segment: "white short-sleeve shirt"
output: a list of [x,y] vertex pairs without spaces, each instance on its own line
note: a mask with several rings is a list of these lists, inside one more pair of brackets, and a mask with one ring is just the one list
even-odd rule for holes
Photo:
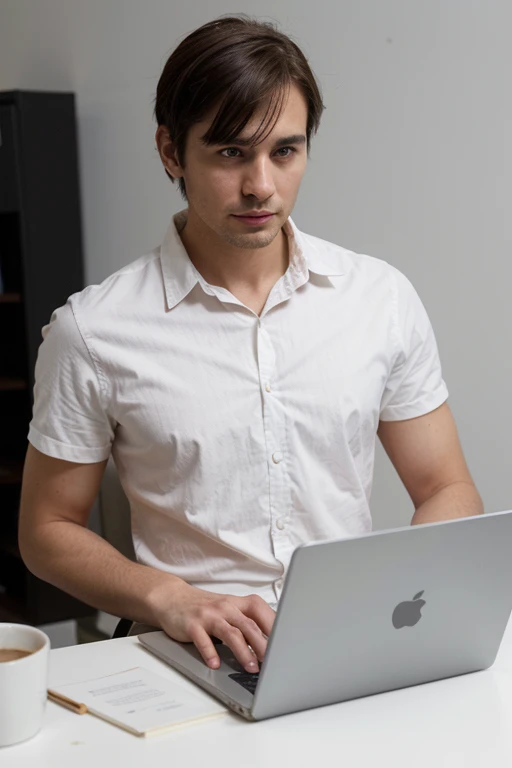
[[191,263],[179,235],[188,215],[183,211],[173,218],[162,245],[103,281],[71,296],[45,327],[36,367],[35,402],[28,440],[44,454],[74,462],[99,462],[112,454],[130,504],[135,551],[139,562],[177,575],[189,583],[208,590],[239,595],[257,593],[270,603],[277,602],[293,550],[300,544],[367,532],[371,529],[370,501],[378,420],[404,420],[430,412],[447,399],[433,330],[424,308],[409,281],[387,262],[353,252],[299,231],[290,218],[283,229],[289,238],[290,266],[272,289],[260,317],[225,289],[208,284]]

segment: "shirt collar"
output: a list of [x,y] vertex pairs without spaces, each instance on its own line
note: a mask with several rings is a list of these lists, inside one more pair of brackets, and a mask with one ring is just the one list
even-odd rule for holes
[[[172,309],[199,283],[209,294],[208,284],[192,263],[180,238],[180,233],[186,224],[188,211],[184,209],[173,216],[160,249],[160,257],[168,308]],[[310,272],[325,276],[343,275],[345,271],[338,259],[328,258],[322,252],[322,241],[304,234],[296,226],[290,216],[282,228],[289,240],[290,267],[297,276],[303,275],[304,283],[309,277]]]
[[333,248],[331,244],[301,232],[290,217],[289,217],[283,228],[289,238],[290,246],[290,263],[299,265],[311,272],[325,276],[339,276],[345,274],[345,269],[339,257],[339,248],[335,247],[337,255],[327,254],[326,245],[329,250]]

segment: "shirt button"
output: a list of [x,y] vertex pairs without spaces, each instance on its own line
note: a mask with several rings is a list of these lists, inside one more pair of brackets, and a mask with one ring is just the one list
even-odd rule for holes
[[266,391],[270,393],[272,391],[271,388],[270,384],[267,381],[265,388]]
[[282,461],[283,457],[283,454],[279,451],[273,452],[272,459],[275,464],[277,464]]
[[285,521],[281,518],[279,518],[276,522],[276,526],[279,530],[283,530],[285,527]]

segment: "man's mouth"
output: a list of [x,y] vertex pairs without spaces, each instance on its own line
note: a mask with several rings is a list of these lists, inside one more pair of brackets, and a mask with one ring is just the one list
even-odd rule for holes
[[263,214],[252,214],[234,215],[234,217],[241,221],[245,223],[254,225],[266,223],[268,221],[276,214],[272,213],[265,213]]

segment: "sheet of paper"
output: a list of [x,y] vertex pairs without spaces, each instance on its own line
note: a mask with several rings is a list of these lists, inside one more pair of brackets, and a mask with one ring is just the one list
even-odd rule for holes
[[200,693],[196,695],[175,682],[140,667],[136,667],[119,673],[78,683],[63,685],[52,689],[75,701],[86,704],[91,712],[140,734],[145,734],[154,730],[167,729],[171,726],[177,726],[196,719],[220,716],[226,713],[226,708]]

